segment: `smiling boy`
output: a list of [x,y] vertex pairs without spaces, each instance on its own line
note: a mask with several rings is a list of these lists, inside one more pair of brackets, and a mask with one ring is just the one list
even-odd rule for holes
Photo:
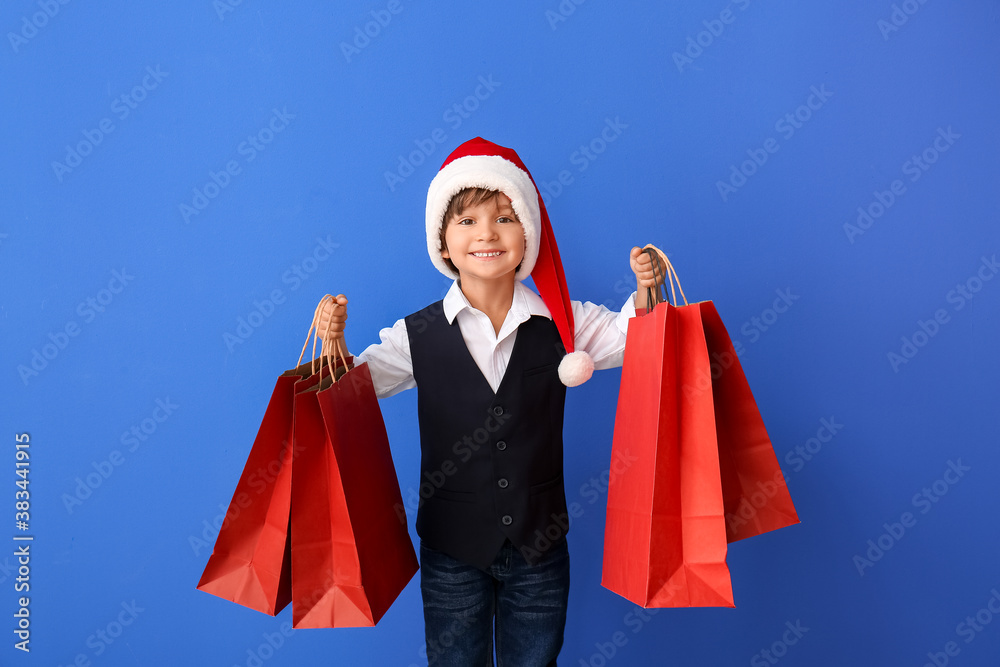
[[526,245],[523,227],[513,210],[510,198],[500,192],[468,189],[451,199],[440,230],[441,255],[451,269],[459,274],[462,291],[468,301],[489,317],[496,334],[499,334],[512,302],[515,281],[513,277],[523,258]]
[[[638,286],[617,314],[600,305],[570,301],[548,215],[530,174],[514,151],[478,138],[463,143],[447,159],[429,187],[426,211],[427,251],[438,270],[455,280],[444,299],[402,319],[380,333],[381,341],[356,356],[355,363],[368,362],[379,398],[418,386],[418,413],[421,444],[421,479],[436,474],[441,483],[422,496],[417,515],[427,654],[429,665],[491,665],[495,649],[498,663],[523,667],[554,665],[563,642],[569,586],[568,522],[563,477],[563,416],[566,387],[586,382],[593,370],[621,366],[628,319],[646,305],[645,288],[663,281],[653,273],[649,258],[636,246],[629,255]],[[347,298],[342,295],[320,315],[319,330],[327,332],[325,344],[342,344]],[[531,274],[539,295],[521,284]]]

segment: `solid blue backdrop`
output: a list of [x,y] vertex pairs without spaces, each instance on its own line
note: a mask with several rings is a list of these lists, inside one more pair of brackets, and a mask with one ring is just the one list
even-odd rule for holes
[[[730,329],[803,523],[729,548],[736,608],[643,611],[600,586],[607,471],[620,371],[606,371],[568,394],[566,433],[567,496],[585,508],[570,532],[573,586],[563,661],[566,665],[994,665],[1000,653],[997,472],[1000,292],[996,190],[1000,144],[996,128],[999,6],[989,0],[818,3],[688,2],[413,3],[399,0],[334,5],[226,0],[176,4],[18,0],[1,9],[0,250],[3,391],[0,508],[7,507],[9,537],[32,535],[27,575],[18,572],[17,540],[0,549],[0,612],[7,617],[3,665],[425,665],[419,583],[414,580],[375,629],[290,631],[290,610],[274,619],[195,590],[277,375],[294,364],[319,296],[342,291],[352,299],[347,341],[358,352],[396,319],[440,298],[448,284],[425,257],[423,215],[427,185],[448,152],[477,134],[518,151],[543,189],[573,297],[618,308],[633,286],[628,249],[651,241],[670,253],[690,299],[713,301]],[[413,391],[381,402],[404,497],[416,488],[419,457]],[[16,529],[16,435],[29,433],[30,529]],[[15,648],[19,597],[30,595],[30,655]]]

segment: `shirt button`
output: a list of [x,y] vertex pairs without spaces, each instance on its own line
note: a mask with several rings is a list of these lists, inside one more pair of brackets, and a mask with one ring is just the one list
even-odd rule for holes
[[504,515],[501,520],[503,524],[508,526],[512,524],[513,518],[509,515]]
[[493,407],[492,411],[495,416],[499,416],[503,414],[503,408],[500,406],[497,406]]
[[501,488],[507,488],[509,483],[507,479],[506,478],[502,478],[498,480],[498,486]]
[[501,440],[496,443],[496,445],[497,449],[501,451],[505,450],[507,446],[506,442]]

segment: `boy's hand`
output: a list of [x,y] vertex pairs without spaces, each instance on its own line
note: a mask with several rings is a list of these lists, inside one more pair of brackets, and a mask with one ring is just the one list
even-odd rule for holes
[[631,268],[635,274],[637,279],[637,285],[640,289],[636,290],[641,292],[645,288],[655,287],[664,283],[664,277],[663,273],[666,262],[662,254],[654,248],[661,258],[659,269],[654,272],[655,268],[651,259],[643,248],[633,247],[630,254],[630,260]]
[[664,282],[664,274],[666,263],[666,259],[660,251],[654,247],[654,251],[660,256],[661,260],[658,269],[654,265],[652,260],[643,248],[633,247],[630,253],[630,264],[637,280],[637,286],[634,304],[637,311],[645,311],[649,309],[647,288],[654,288]]
[[342,293],[333,298],[330,294],[325,296],[326,302],[321,301],[321,305],[317,309],[315,319],[318,335],[324,342],[324,350],[330,345],[336,343],[341,350],[346,354],[346,347],[344,343],[344,333],[347,317],[347,308],[348,299]]

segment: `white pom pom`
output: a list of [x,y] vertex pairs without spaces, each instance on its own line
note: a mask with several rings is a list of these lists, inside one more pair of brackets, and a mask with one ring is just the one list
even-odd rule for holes
[[581,351],[575,351],[564,356],[559,365],[558,370],[559,377],[563,384],[569,387],[577,386],[589,380],[593,373],[594,367],[593,359],[585,352]]

